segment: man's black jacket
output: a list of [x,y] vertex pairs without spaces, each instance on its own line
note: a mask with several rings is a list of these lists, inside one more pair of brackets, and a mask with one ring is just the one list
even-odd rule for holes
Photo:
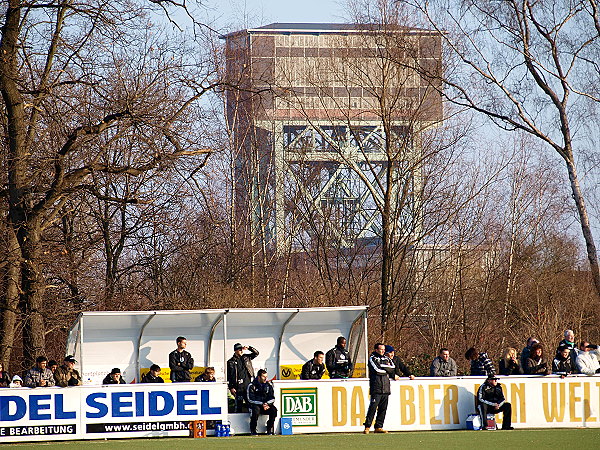
[[369,358],[369,376],[370,394],[391,394],[390,383],[390,373],[393,373],[395,368],[391,359],[385,355],[381,355],[374,351]]
[[349,352],[344,348],[337,345],[326,353],[325,362],[330,378],[345,378],[349,377],[353,367]]
[[272,405],[275,400],[274,389],[272,383],[268,380],[265,384],[260,382],[257,377],[249,384],[247,388],[247,392],[248,402],[253,405],[257,405],[268,404]]
[[259,355],[259,352],[253,347],[249,346],[248,349],[251,353],[238,356],[234,354],[227,362],[227,380],[229,389],[235,389],[242,394],[251,382],[254,376],[254,370],[251,361]]
[[305,380],[311,380],[309,379],[320,380],[324,374],[325,368],[325,364],[318,364],[314,362],[314,359],[312,359],[303,364],[300,379]]
[[189,352],[185,350],[178,352],[177,349],[169,353],[169,366],[171,371],[170,376],[170,380],[173,382],[187,382],[191,380],[190,370],[194,368],[194,360]]

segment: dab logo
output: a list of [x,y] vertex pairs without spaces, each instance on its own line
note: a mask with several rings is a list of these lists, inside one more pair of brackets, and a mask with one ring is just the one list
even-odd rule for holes
[[293,426],[318,426],[318,415],[317,388],[281,388],[282,417],[291,417]]
[[285,378],[289,378],[291,375],[291,370],[289,368],[286,368],[282,369],[282,376]]

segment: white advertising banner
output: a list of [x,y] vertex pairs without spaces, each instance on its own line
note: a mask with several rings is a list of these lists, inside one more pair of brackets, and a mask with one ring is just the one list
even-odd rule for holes
[[143,384],[73,387],[75,388],[0,389],[0,442],[148,437],[157,436],[189,436],[188,425],[191,420],[225,420],[227,416],[227,404],[226,383],[181,383],[177,384]]
[[[512,404],[512,422],[516,428],[570,427],[600,427],[600,377],[573,376],[563,379],[553,376],[543,377],[500,377],[506,400]],[[284,381],[275,382],[277,401],[280,417],[292,417],[293,433],[351,432],[361,431],[369,404],[369,389],[368,380],[349,379],[345,380],[324,380],[316,382]],[[458,378],[421,378],[413,380],[405,379],[391,382],[391,391],[384,428],[391,431],[464,429],[467,415],[475,412],[475,395],[484,378],[480,377]],[[498,423],[503,422],[500,413]]]

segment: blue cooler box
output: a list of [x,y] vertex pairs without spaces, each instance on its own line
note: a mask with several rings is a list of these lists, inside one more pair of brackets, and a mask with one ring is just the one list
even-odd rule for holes
[[283,435],[293,435],[292,418],[290,417],[282,417],[280,420],[280,434]]
[[471,414],[467,416],[466,423],[466,429],[469,430],[481,430],[481,418],[479,414]]

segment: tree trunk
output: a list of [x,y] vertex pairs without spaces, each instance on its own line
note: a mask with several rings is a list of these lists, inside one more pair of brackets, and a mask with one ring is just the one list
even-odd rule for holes
[[20,268],[20,250],[17,239],[11,228],[7,226],[5,231],[8,238],[8,243],[7,266],[5,274],[5,292],[2,299],[0,327],[0,361],[5,369],[8,369],[9,362],[11,357],[15,335],[18,314],[19,300]]
[[600,296],[600,270],[597,253],[584,200],[581,190],[575,166],[572,158],[566,160],[567,167],[574,201],[577,207],[583,236],[586,244],[586,249],[593,281],[598,296]]

